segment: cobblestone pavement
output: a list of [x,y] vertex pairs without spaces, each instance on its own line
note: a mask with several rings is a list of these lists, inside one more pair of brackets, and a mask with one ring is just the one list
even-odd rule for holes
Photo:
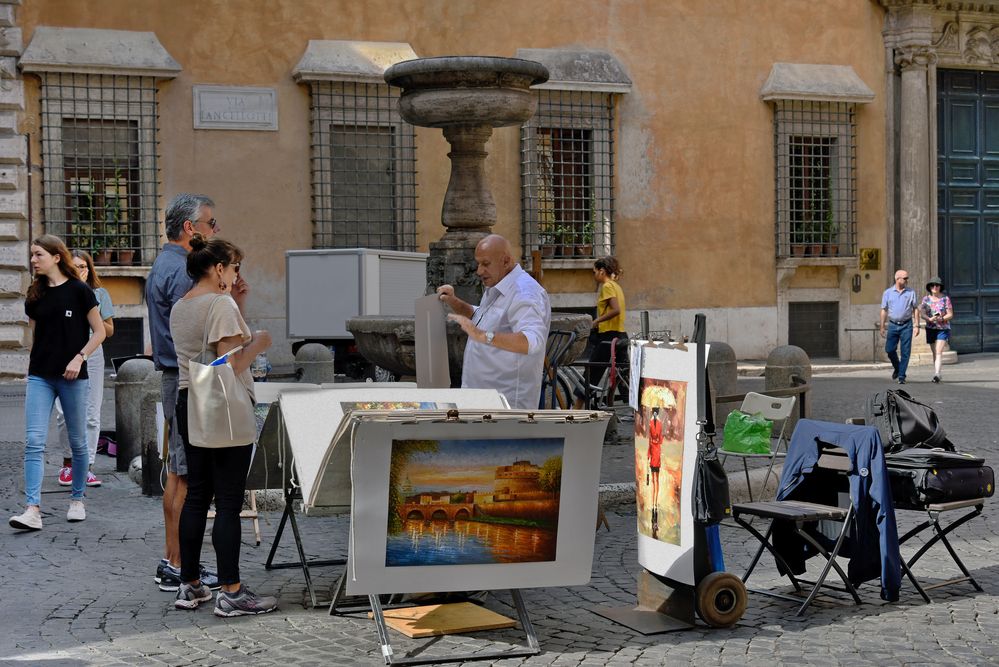
[[[162,548],[160,499],[144,497],[124,474],[113,473],[113,459],[99,456],[96,468],[105,486],[88,490],[88,520],[76,525],[63,519],[69,494],[55,483],[59,454],[50,449],[43,501],[45,528],[40,533],[18,534],[0,525],[0,665],[209,665],[251,662],[256,665],[382,665],[373,622],[363,617],[330,617],[325,610],[304,609],[305,591],[300,570],[265,571],[263,565],[280,515],[263,512],[263,545],[255,547],[249,522],[243,528],[242,578],[257,591],[279,595],[282,608],[269,615],[231,619],[214,618],[209,606],[190,612],[173,610],[171,594],[158,592],[151,578]],[[597,532],[592,581],[587,586],[524,591],[543,651],[539,656],[494,662],[505,665],[774,665],[954,665],[999,663],[999,521],[991,510],[958,531],[955,546],[986,592],[977,594],[966,584],[931,591],[932,604],[924,604],[906,582],[899,603],[883,604],[873,583],[862,587],[863,606],[851,606],[820,600],[800,619],[790,604],[752,594],[744,619],[732,630],[697,629],[645,637],[590,612],[597,605],[628,606],[634,603],[636,572],[634,513],[625,506],[608,513],[611,530]],[[944,384],[932,385],[917,368],[906,389],[938,410],[953,440],[999,467],[999,356],[976,354],[947,369]],[[0,512],[4,518],[17,511],[22,501],[23,383],[0,384]],[[813,417],[838,421],[859,412],[864,395],[889,385],[884,371],[814,376]],[[342,517],[302,519],[307,550],[313,557],[343,556],[348,522]],[[494,631],[433,641],[425,654],[484,651],[521,641],[518,631]],[[625,437],[604,448],[604,482],[631,481],[631,444]],[[721,528],[729,571],[742,572],[753,548],[744,530]],[[922,559],[916,573],[927,583],[950,578],[954,570],[942,549],[935,549]],[[767,560],[753,583],[762,588],[785,586]],[[504,591],[486,599],[486,606],[512,617],[515,613]],[[335,583],[338,568],[314,568],[317,586],[324,591]],[[425,645],[392,633],[397,652]],[[290,534],[279,549],[278,561],[295,558]],[[740,380],[740,391],[762,387],[762,379]],[[900,528],[915,525],[913,513],[899,512]],[[108,420],[113,420],[113,403],[104,410]]]

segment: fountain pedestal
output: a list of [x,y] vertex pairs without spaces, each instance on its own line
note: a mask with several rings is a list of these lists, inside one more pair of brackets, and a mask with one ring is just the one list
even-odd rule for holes
[[[400,116],[412,125],[440,128],[450,145],[451,175],[441,210],[441,221],[446,230],[441,240],[430,243],[430,256],[427,263],[427,289],[430,294],[443,284],[452,284],[458,297],[470,304],[479,304],[483,288],[475,272],[474,248],[496,223],[496,207],[485,174],[486,143],[496,127],[521,125],[536,113],[537,96],[530,86],[548,81],[548,70],[538,62],[518,59],[472,56],[415,59],[399,63],[385,71],[385,82],[402,89],[399,101]],[[350,319],[347,324],[364,358],[399,375],[415,375],[414,318],[390,316],[363,316]],[[590,325],[589,316],[553,312],[551,329],[576,330],[580,342],[569,355],[573,360],[582,351]],[[459,387],[466,336],[456,324],[448,323],[448,345],[452,384]]]
[[548,80],[548,70],[540,63],[519,59],[471,56],[415,59],[394,65],[385,72],[385,81],[403,89],[399,99],[399,111],[402,118],[413,125],[441,128],[450,146],[451,173],[441,212],[441,223],[447,230],[440,240],[430,244],[430,258],[427,265],[427,285],[429,293],[444,283],[453,285],[457,296],[469,303],[477,304],[483,289],[475,274],[474,248],[496,222],[496,208],[485,174],[486,144],[494,128],[522,124],[536,112],[537,97],[530,87]]

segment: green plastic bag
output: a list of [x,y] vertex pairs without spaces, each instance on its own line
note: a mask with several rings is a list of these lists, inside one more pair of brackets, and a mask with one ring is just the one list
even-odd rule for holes
[[771,454],[771,435],[773,422],[758,413],[751,415],[734,409],[728,416],[725,424],[722,450],[736,453],[759,454]]

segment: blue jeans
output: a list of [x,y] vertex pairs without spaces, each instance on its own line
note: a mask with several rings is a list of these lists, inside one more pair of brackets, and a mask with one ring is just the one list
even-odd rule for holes
[[[885,347],[886,352],[894,368],[897,372],[899,379],[905,379],[910,356],[913,329],[911,320],[905,324],[899,325],[892,322],[888,322]],[[896,352],[896,348],[900,348],[900,355]]]
[[27,382],[25,406],[26,438],[24,462],[25,468],[25,492],[27,505],[39,505],[44,466],[44,454],[50,420],[55,400],[58,396],[63,409],[72,453],[72,465],[73,477],[71,491],[71,500],[83,500],[88,466],[88,454],[86,434],[86,420],[88,380],[67,380],[61,377],[49,378],[31,375]]

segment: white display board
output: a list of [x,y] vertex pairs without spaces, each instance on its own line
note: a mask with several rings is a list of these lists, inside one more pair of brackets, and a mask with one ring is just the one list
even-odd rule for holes
[[[394,382],[380,387],[357,386],[343,389],[338,385],[316,390],[281,393],[278,403],[283,437],[293,460],[296,480],[301,489],[304,511],[320,507],[335,511],[349,511],[351,486],[349,434],[344,416],[353,410],[386,409],[407,413],[415,410],[436,408],[445,409],[507,409],[506,398],[494,390],[476,389],[423,389],[408,387],[399,388]],[[324,484],[317,484],[322,476]]]
[[326,388],[347,389],[374,389],[385,387],[396,389],[415,388],[415,383],[340,383],[320,385],[309,383],[254,382],[255,410],[258,426],[258,440],[247,478],[247,489],[286,489],[290,479],[290,464],[291,456],[288,450],[280,410],[277,406],[278,399],[283,394],[291,392],[320,390]]
[[638,390],[638,408],[635,414],[635,451],[636,499],[639,563],[649,571],[686,584],[694,585],[694,524],[692,510],[693,483],[697,452],[697,393],[699,389],[695,346],[681,347],[646,345],[641,352],[641,381]]
[[536,411],[532,420],[525,411],[492,411],[487,417],[465,414],[460,421],[446,421],[441,412],[418,411],[404,417],[390,413],[361,411],[351,414],[353,491],[346,585],[348,594],[378,594],[584,585],[590,580],[598,499],[602,442],[609,414],[588,412]]

